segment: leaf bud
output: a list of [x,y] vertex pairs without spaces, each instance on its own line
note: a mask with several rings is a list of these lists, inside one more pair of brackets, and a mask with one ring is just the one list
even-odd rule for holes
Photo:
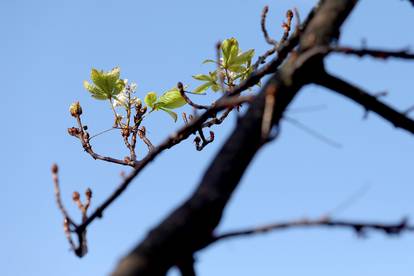
[[73,117],[77,117],[81,115],[82,113],[82,109],[80,105],[79,101],[72,103],[70,106],[69,110],[71,114]]
[[88,199],[92,198],[92,190],[89,188],[87,188],[85,192],[86,198]]
[[55,163],[54,163],[51,168],[51,170],[53,174],[57,174],[58,172],[58,165]]
[[72,200],[75,201],[75,202],[80,200],[80,196],[79,192],[75,191],[74,191],[72,195]]

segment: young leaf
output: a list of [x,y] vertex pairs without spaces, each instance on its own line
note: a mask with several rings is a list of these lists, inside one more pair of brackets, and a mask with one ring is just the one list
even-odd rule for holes
[[232,61],[232,65],[241,65],[246,63],[251,62],[251,61],[253,57],[255,52],[254,49],[249,49],[251,50],[246,51],[235,57]]
[[211,59],[207,59],[203,61],[202,64],[211,63],[217,63],[217,61]]
[[85,89],[89,91],[92,95],[91,96],[99,100],[105,100],[109,99],[105,92],[104,92],[98,87],[94,85],[89,83],[89,82],[85,80],[83,83]]
[[166,112],[168,114],[173,118],[174,122],[176,122],[178,117],[177,114],[169,109],[164,108],[160,108],[161,110]]
[[192,91],[195,93],[201,93],[207,90],[209,87],[213,85],[213,83],[209,81],[210,82],[206,82],[201,85],[197,87]]
[[84,83],[85,88],[90,92],[91,92],[94,97],[100,99],[109,99],[120,93],[124,89],[125,85],[124,81],[120,79],[120,67],[115,67],[110,71],[106,72],[92,68],[91,73],[91,79],[94,84],[89,84],[88,82]]
[[182,96],[181,95],[177,87],[176,87],[166,92],[161,96],[160,96],[155,104],[155,106],[159,107],[160,108],[174,109],[182,106],[186,104],[186,102]]
[[226,68],[230,60],[235,56],[237,56],[239,49],[238,41],[234,38],[230,38],[223,41],[221,46],[223,57],[223,66]]
[[211,78],[211,76],[202,74],[198,74],[191,77],[195,78],[194,79],[202,81],[209,81],[213,80]]
[[150,92],[145,96],[144,101],[149,108],[150,106],[150,108],[154,109],[154,105],[157,100],[157,94],[154,92]]

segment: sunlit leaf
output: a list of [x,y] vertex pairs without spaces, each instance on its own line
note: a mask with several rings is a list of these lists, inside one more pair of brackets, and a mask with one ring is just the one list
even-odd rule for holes
[[[118,94],[123,90],[125,86],[125,82],[120,79],[120,67],[116,67],[109,71],[106,72],[102,70],[98,70],[94,68],[91,71],[91,78],[93,85],[85,86],[96,98],[102,98],[104,94],[107,100]],[[94,87],[98,88],[100,91],[98,94]]]
[[211,59],[207,59],[203,61],[202,64],[211,63],[215,63],[216,65],[217,61]]
[[202,81],[211,81],[211,76],[202,74],[200,74],[192,76],[194,79]]
[[201,93],[205,91],[211,86],[214,84],[211,82],[206,82],[201,85],[197,87],[192,91],[195,93]]
[[155,104],[157,106],[160,108],[174,109],[182,106],[186,104],[186,103],[185,99],[181,96],[180,91],[176,87],[166,92],[161,96],[160,96]]
[[176,122],[178,117],[176,113],[168,109],[164,108],[160,108],[160,109],[168,114],[173,118],[174,122]]
[[95,99],[101,100],[105,100],[109,99],[108,95],[98,87],[94,85],[89,83],[89,82],[85,80],[83,83],[85,89],[89,91]]
[[233,58],[237,56],[239,52],[239,46],[238,42],[235,38],[231,38],[223,41],[221,46],[223,57],[223,66],[226,68]]
[[148,107],[152,108],[153,110],[154,106],[154,105],[157,100],[157,94],[154,92],[150,92],[145,96],[144,101]]

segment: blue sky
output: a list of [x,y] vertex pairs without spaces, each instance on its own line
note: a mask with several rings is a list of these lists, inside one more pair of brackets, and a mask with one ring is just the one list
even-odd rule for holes
[[[137,82],[139,97],[150,91],[162,92],[181,81],[193,87],[197,85],[190,75],[207,72],[210,68],[200,63],[205,59],[215,57],[214,46],[217,41],[233,36],[239,39],[242,50],[253,48],[259,53],[268,49],[260,31],[260,14],[264,5],[270,5],[269,30],[276,37],[280,36],[280,25],[287,8],[297,7],[303,18],[315,1],[251,1],[245,0],[213,1],[157,1],[145,2],[126,0],[51,1],[5,0],[0,2],[0,50],[2,89],[1,111],[3,128],[1,137],[2,197],[0,204],[2,246],[0,252],[0,275],[105,275],[111,272],[120,257],[125,254],[174,207],[191,193],[211,159],[234,126],[235,117],[230,117],[223,126],[214,128],[217,140],[201,152],[196,152],[190,139],[164,153],[141,173],[128,190],[104,215],[102,220],[94,222],[89,229],[89,254],[83,259],[76,258],[70,251],[62,230],[62,218],[55,205],[50,170],[52,162],[58,162],[64,201],[74,216],[80,216],[70,200],[72,191],[90,187],[94,190],[93,207],[106,198],[121,180],[119,173],[126,168],[93,160],[83,152],[77,140],[67,135],[66,129],[75,125],[67,110],[71,102],[79,99],[84,109],[83,118],[92,134],[110,127],[112,123],[111,111],[106,103],[94,101],[82,87],[82,81],[89,78],[90,69],[94,67],[108,70],[115,66],[121,66],[122,77]],[[350,101],[316,86],[305,87],[293,104],[291,109],[322,104],[327,107],[317,112],[288,114],[293,118],[342,144],[342,149],[330,147],[287,122],[283,122],[281,138],[261,150],[247,172],[227,209],[218,230],[222,231],[292,218],[317,217],[330,211],[356,191],[369,187],[363,197],[341,212],[333,213],[334,217],[348,219],[369,219],[393,223],[404,216],[414,217],[412,197],[414,191],[412,173],[414,138],[406,132],[396,129],[373,114],[363,121],[363,109]],[[411,275],[414,270],[412,259],[413,237],[407,234],[393,239],[374,232],[363,240],[346,230],[320,230],[314,229],[283,232],[219,243],[197,254],[197,271],[203,275]],[[414,10],[407,1],[382,1],[366,0],[359,4],[343,28],[341,44],[359,46],[364,38],[368,46],[396,49],[414,45],[410,27],[414,25]],[[398,60],[380,61],[332,55],[327,62],[327,69],[374,93],[388,90],[389,94],[384,100],[402,110],[414,104],[412,63]],[[156,144],[183,123],[174,123],[164,113],[154,113],[146,124],[151,140]],[[121,158],[127,154],[116,132],[96,138],[93,145],[96,151]],[[200,97],[201,102],[211,102],[217,95]],[[140,144],[139,155],[143,156],[147,150]]]

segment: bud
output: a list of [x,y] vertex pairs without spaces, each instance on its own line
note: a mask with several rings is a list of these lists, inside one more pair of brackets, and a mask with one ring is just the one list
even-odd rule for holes
[[68,128],[68,131],[69,135],[74,136],[80,135],[79,134],[80,132],[78,128],[74,127],[70,127],[72,128]]
[[141,126],[141,128],[140,129],[144,136],[146,136],[146,130],[145,126]]
[[55,162],[52,166],[51,170],[53,174],[57,174],[58,172],[58,166]]
[[286,16],[290,21],[292,19],[294,15],[292,11],[292,10],[289,9],[286,14]]
[[69,110],[71,114],[73,117],[77,117],[81,115],[82,113],[82,109],[80,105],[79,100],[78,102],[72,103]]
[[177,88],[181,91],[184,89],[183,84],[180,82],[177,83]]
[[122,129],[121,133],[123,137],[129,137],[130,133],[130,131],[128,127],[126,127]]
[[210,131],[210,140],[211,142],[214,141],[215,135],[213,131]]
[[75,202],[80,200],[80,196],[79,192],[75,191],[74,191],[72,195],[73,202],[74,200]]
[[147,106],[144,106],[141,110],[142,114],[145,114],[147,110]]
[[92,198],[92,190],[90,188],[86,188],[88,189],[85,191],[86,198],[88,199]]
[[142,106],[142,101],[138,98],[136,98],[134,102],[135,102],[135,106],[136,110],[140,110]]
[[193,142],[194,142],[198,147],[201,141],[201,138],[198,136],[196,136]]

